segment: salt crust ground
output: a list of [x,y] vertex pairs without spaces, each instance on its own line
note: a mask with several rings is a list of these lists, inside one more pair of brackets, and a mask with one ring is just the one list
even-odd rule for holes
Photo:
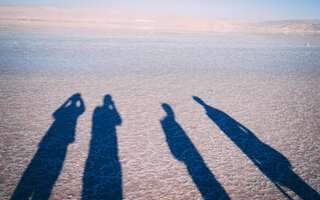
[[[119,155],[122,168],[123,199],[200,199],[201,195],[189,175],[184,164],[175,159],[169,149],[159,121],[166,115],[160,103],[168,103],[173,109],[177,121],[192,141],[207,165],[232,199],[286,199],[274,185],[208,117],[202,107],[192,99],[193,94],[200,97],[209,105],[223,111],[248,128],[263,142],[271,146],[285,156],[292,163],[294,171],[315,190],[320,191],[320,103],[320,73],[287,73],[186,69],[149,73],[127,72],[107,74],[44,74],[37,73],[31,74],[0,74],[0,147],[1,152],[0,169],[0,199],[9,199],[16,187],[24,171],[37,150],[38,144],[53,122],[52,114],[65,100],[75,93],[80,92],[87,110],[79,117],[76,130],[76,141],[69,146],[64,166],[51,194],[51,199],[81,199],[82,177],[90,139],[93,109],[102,104],[104,95],[111,94],[122,120],[122,124],[117,129]],[[287,191],[295,199],[299,199],[293,192]]]

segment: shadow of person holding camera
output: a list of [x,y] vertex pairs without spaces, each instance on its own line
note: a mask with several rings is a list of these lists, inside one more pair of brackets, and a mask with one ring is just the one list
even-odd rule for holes
[[96,107],[93,114],[92,125],[92,132],[88,157],[86,161],[83,179],[83,184],[82,199],[122,199],[122,176],[121,167],[118,155],[118,144],[117,139],[116,126],[120,125],[122,121],[113,101],[111,95],[106,95],[104,98],[104,102],[103,106]]
[[78,117],[85,111],[85,107],[81,95],[78,93],[69,98],[64,104],[53,113],[53,116],[55,120],[39,144],[38,149],[36,153],[23,175],[16,189],[11,198],[13,200],[20,199],[49,199],[53,187],[62,169],[67,151],[68,145],[74,141],[77,121]]

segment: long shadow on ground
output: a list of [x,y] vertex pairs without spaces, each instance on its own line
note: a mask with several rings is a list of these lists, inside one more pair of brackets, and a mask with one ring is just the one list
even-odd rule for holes
[[164,131],[168,145],[174,157],[185,164],[191,177],[198,188],[204,199],[229,199],[228,195],[224,189],[216,179],[207,166],[199,153],[193,144],[184,131],[180,126],[175,120],[174,112],[171,107],[167,104],[162,104],[163,108],[168,115],[160,122]]
[[198,97],[194,96],[194,100],[204,107],[208,116],[247,156],[261,171],[264,174],[270,179],[285,196],[289,199],[292,198],[279,186],[282,185],[288,188],[297,194],[300,198],[305,199],[320,199],[320,195],[312,188],[306,183],[296,174],[292,171],[290,162],[287,159],[287,158],[273,148],[262,142],[248,129],[225,113],[219,110],[208,105],[202,100]]
[[[80,94],[76,94],[71,97],[59,108],[54,112],[53,116],[55,120],[52,125],[39,144],[39,148],[28,167],[25,171],[14,193],[11,198],[13,200],[20,199],[49,199],[53,186],[61,171],[66,155],[68,145],[74,141],[77,119],[85,110],[84,104],[81,98]],[[81,105],[77,105],[79,101]]]
[[87,157],[83,179],[83,184],[82,199],[122,199],[122,180],[121,166],[119,161],[116,127],[121,124],[121,119],[114,104],[110,95],[105,95],[103,106],[97,107],[94,112],[93,115],[92,133],[88,158]]

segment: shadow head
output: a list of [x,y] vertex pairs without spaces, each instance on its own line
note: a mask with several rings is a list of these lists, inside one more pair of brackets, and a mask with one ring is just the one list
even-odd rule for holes
[[204,106],[206,106],[206,105],[203,100],[196,96],[193,96],[193,99],[200,104]]
[[165,111],[169,117],[173,117],[174,119],[174,113],[172,109],[168,104],[164,103],[163,102],[162,106]]
[[81,94],[80,93],[76,93],[70,98],[76,99],[80,99],[81,98]]
[[81,99],[81,95],[80,93],[76,93],[70,97],[64,107],[66,108],[72,106],[80,107],[80,102],[79,102]]
[[81,99],[81,94],[80,93],[76,93],[70,97],[69,100],[73,102],[75,102]]
[[112,104],[112,99],[111,95],[107,94],[106,96],[105,94],[104,100],[104,104],[107,105]]

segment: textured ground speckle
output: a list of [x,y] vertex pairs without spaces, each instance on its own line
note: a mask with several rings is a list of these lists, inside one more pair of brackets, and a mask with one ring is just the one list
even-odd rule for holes
[[[82,178],[90,144],[93,110],[103,104],[103,97],[107,94],[111,95],[122,121],[121,125],[116,127],[119,159],[122,171],[122,191],[124,199],[199,199],[203,198],[188,172],[186,164],[177,160],[171,152],[160,122],[167,115],[161,106],[162,102],[170,105],[175,115],[175,120],[189,138],[211,172],[227,193],[231,199],[287,199],[257,167],[226,135],[207,115],[205,109],[191,97],[198,96],[209,105],[224,112],[250,130],[262,142],[268,145],[286,157],[293,167],[293,171],[315,190],[320,192],[320,73],[279,73],[213,70],[198,70],[175,71],[177,70],[151,73],[78,74],[0,74],[0,147],[1,152],[0,169],[0,199],[10,199],[20,179],[36,152],[39,143],[54,121],[52,115],[69,97],[80,92],[86,108],[85,112],[78,118],[75,135],[75,141],[69,145],[63,167],[51,193],[50,199],[81,199],[83,182]],[[286,188],[281,188],[294,199],[300,199],[295,193]]]

